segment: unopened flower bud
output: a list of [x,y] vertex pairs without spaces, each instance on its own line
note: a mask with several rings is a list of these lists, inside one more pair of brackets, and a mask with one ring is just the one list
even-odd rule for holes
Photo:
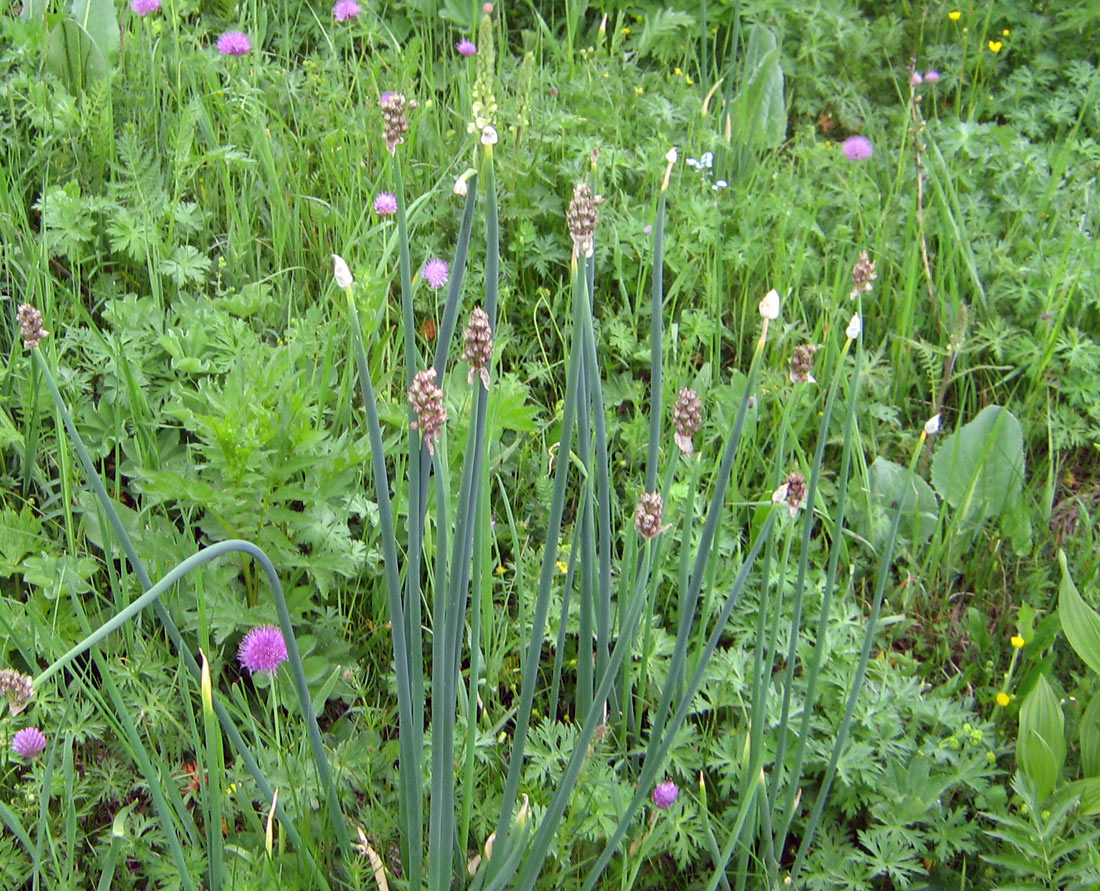
[[926,436],[934,435],[939,432],[941,421],[941,414],[937,413],[926,421],[923,428],[923,431]]
[[780,297],[777,290],[771,289],[759,303],[759,312],[762,317],[769,321],[773,321],[777,319],[780,313]]
[[846,335],[849,340],[856,340],[859,336],[861,332],[861,321],[858,313],[852,315],[852,317],[846,329]]
[[345,290],[353,285],[353,277],[347,264],[343,258],[336,254],[332,255],[334,267],[334,278],[338,287]]
[[408,131],[408,125],[405,112],[407,108],[412,109],[417,107],[417,100],[407,100],[403,94],[388,92],[382,95],[379,104],[382,111],[383,121],[383,133],[389,152],[395,154],[397,145],[404,143],[404,138]]

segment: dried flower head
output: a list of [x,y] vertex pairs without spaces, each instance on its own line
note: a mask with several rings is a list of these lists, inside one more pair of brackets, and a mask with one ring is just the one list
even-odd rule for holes
[[447,412],[443,400],[443,391],[435,384],[436,374],[435,367],[416,373],[408,391],[408,401],[418,418],[409,426],[420,431],[429,454],[434,454],[434,441],[440,437],[447,418]]
[[790,372],[790,380],[795,383],[817,383],[812,374],[814,355],[818,348],[816,344],[806,344],[796,347],[792,358]]
[[220,36],[216,45],[218,51],[221,55],[242,56],[250,52],[252,48],[251,41],[247,34],[239,31],[229,31]]
[[481,307],[475,307],[472,312],[466,329],[463,334],[464,345],[461,359],[470,363],[467,382],[472,386],[475,376],[479,376],[483,386],[488,389],[490,381],[488,368],[492,358],[493,346],[493,336],[488,316]]
[[383,120],[383,133],[389,153],[395,154],[397,145],[404,143],[404,138],[408,131],[408,125],[406,117],[406,109],[413,109],[417,107],[417,100],[407,100],[403,94],[390,92],[382,93],[379,104],[382,112]]
[[873,283],[877,278],[876,266],[875,262],[869,259],[868,251],[864,250],[860,252],[858,259],[854,264],[851,275],[853,283],[853,289],[850,295],[850,299],[854,299],[862,293],[869,293],[873,287]]
[[0,670],[0,694],[7,699],[11,715],[15,716],[24,710],[33,696],[33,679],[29,676],[10,668]]
[[679,788],[673,781],[666,781],[656,785],[652,794],[652,798],[656,807],[660,809],[667,809],[677,800],[679,793]]
[[682,388],[673,409],[673,421],[676,431],[673,439],[684,455],[690,456],[694,452],[693,436],[701,428],[702,412],[702,401],[696,392],[689,388]]
[[50,333],[43,328],[43,319],[40,312],[28,304],[24,303],[17,308],[17,319],[23,339],[25,348],[30,349],[38,347],[40,343]]
[[288,653],[284,637],[279,627],[271,625],[257,626],[247,633],[241,643],[238,653],[238,659],[242,666],[252,673],[274,673],[282,662],[287,661]]
[[13,735],[11,747],[14,753],[25,759],[31,759],[39,755],[45,748],[47,743],[45,735],[36,727],[26,727]]
[[806,478],[800,473],[792,471],[785,479],[782,485],[776,489],[772,496],[772,502],[776,504],[781,503],[786,503],[790,516],[794,518],[805,502],[807,490]]
[[591,188],[586,183],[580,183],[575,186],[573,196],[567,212],[567,225],[573,240],[575,257],[589,257],[593,255],[594,247],[593,235],[599,218],[598,209],[604,200],[603,196],[593,195]]
[[636,508],[635,521],[635,528],[639,535],[647,540],[651,540],[670,527],[661,524],[663,509],[663,500],[659,492],[642,493]]

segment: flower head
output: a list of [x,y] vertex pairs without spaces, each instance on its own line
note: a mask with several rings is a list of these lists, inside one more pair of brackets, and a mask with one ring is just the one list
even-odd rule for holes
[[592,256],[594,248],[593,236],[599,217],[598,207],[604,202],[603,196],[595,195],[587,184],[580,183],[575,186],[572,199],[567,212],[567,225],[573,240],[574,254],[578,257],[587,257]]
[[434,441],[440,437],[447,418],[447,413],[443,398],[443,391],[435,383],[437,369],[433,367],[415,374],[408,393],[408,401],[418,418],[410,424],[412,429],[420,430],[429,454],[434,454]]
[[812,374],[814,355],[818,348],[816,344],[806,344],[796,347],[791,363],[790,372],[790,380],[794,383],[817,383]]
[[990,51],[995,54],[999,53],[1003,47],[1003,42],[990,40],[987,45]]
[[229,31],[220,36],[216,45],[218,52],[222,55],[241,56],[250,52],[252,48],[251,41],[247,34],[239,31]]
[[786,503],[790,517],[795,518],[805,501],[807,490],[806,478],[800,473],[792,471],[785,479],[782,485],[776,489],[772,496],[773,504]]
[[477,46],[472,41],[464,39],[456,43],[455,47],[458,53],[465,57],[469,57],[474,56],[477,52]]
[[913,71],[910,75],[910,85],[914,87],[920,86],[923,82],[923,78],[921,74],[917,71]]
[[660,809],[667,809],[677,800],[679,793],[679,788],[673,781],[666,781],[656,785],[652,794],[652,798],[655,805]]
[[693,436],[701,428],[702,401],[696,392],[689,388],[682,388],[673,409],[673,422],[676,430],[674,441],[683,454],[690,456],[694,452]]
[[30,349],[38,347],[40,343],[50,333],[43,328],[43,320],[40,312],[28,304],[24,303],[19,306],[16,315],[23,339],[25,348]]
[[937,413],[926,421],[923,427],[923,432],[925,436],[932,436],[939,432],[941,425],[941,414]]
[[1011,701],[1011,696],[1003,691],[999,691],[994,698],[998,707],[1007,707]]
[[36,727],[26,727],[13,735],[11,747],[14,753],[25,759],[32,759],[40,754],[45,748],[47,743],[45,735]]
[[1017,635],[1011,636],[1010,642],[1013,648],[1018,650],[1023,648],[1026,643],[1024,637]]
[[951,21],[958,21],[961,17],[961,11],[957,10],[953,10],[947,13],[948,17]]
[[493,337],[488,316],[481,307],[475,307],[471,314],[468,325],[463,335],[464,343],[461,359],[470,363],[468,375],[468,384],[472,385],[477,375],[484,386],[488,390],[490,380],[488,367],[492,359],[493,345]]
[[130,4],[130,8],[133,13],[139,16],[145,16],[160,9],[162,4],[160,0],[131,0]]
[[859,314],[855,313],[851,318],[845,332],[846,336],[849,340],[856,340],[859,336],[861,332],[861,322]]
[[0,694],[8,700],[10,712],[13,716],[23,711],[33,696],[33,679],[29,676],[10,668],[0,670]]
[[422,270],[422,274],[424,278],[433,289],[438,289],[443,287],[447,283],[448,279],[449,267],[446,261],[438,258],[432,258],[426,262]]
[[389,153],[395,154],[397,145],[404,143],[404,138],[408,131],[408,124],[406,116],[406,108],[412,109],[417,107],[417,100],[407,100],[403,94],[391,92],[385,92],[381,95],[379,104],[382,112],[383,122],[383,133]]
[[854,299],[861,293],[869,293],[873,288],[873,283],[877,278],[877,274],[875,261],[870,260],[868,252],[863,249],[853,267],[851,275],[853,283],[853,289],[850,295],[850,299]]
[[394,214],[398,211],[398,206],[396,197],[393,193],[387,192],[381,192],[374,199],[373,207],[376,214],[381,217],[389,216]]
[[651,540],[670,527],[661,524],[663,509],[663,500],[659,492],[642,493],[636,508],[635,521],[635,528],[639,535],[647,540]]
[[360,5],[354,0],[337,0],[333,8],[333,15],[337,22],[341,22],[349,20],[358,16],[361,11]]
[[280,664],[288,659],[287,647],[282,632],[277,626],[266,625],[256,627],[249,631],[243,639],[238,652],[238,659],[242,666],[252,673],[274,673]]
[[935,84],[940,80],[941,76],[937,70],[930,70],[924,73],[924,81],[929,84]]
[[842,149],[844,154],[849,160],[854,161],[865,160],[873,156],[873,145],[867,137],[860,135],[854,135],[845,140],[842,144]]

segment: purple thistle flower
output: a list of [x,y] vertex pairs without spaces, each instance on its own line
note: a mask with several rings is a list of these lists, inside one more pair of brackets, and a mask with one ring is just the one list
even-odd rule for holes
[[162,4],[160,0],[131,0],[130,4],[130,8],[133,13],[139,16],[144,16],[154,12],[160,9]]
[[391,91],[387,91],[380,94],[380,104],[387,103],[397,95],[399,95]]
[[379,216],[383,217],[392,215],[396,213],[398,209],[397,199],[393,193],[387,192],[381,192],[376,197],[373,205],[375,213]]
[[924,82],[933,84],[939,81],[941,76],[939,72],[935,70],[931,70],[924,73]]
[[218,40],[216,45],[218,52],[222,55],[241,56],[250,52],[252,48],[251,42],[247,34],[239,31],[230,31],[221,35]]
[[47,743],[45,735],[36,727],[28,727],[17,732],[13,737],[11,747],[14,753],[28,760],[38,756],[45,748]]
[[660,809],[668,809],[676,800],[679,794],[679,788],[673,781],[666,781],[657,785],[654,789],[652,796],[654,804]]
[[456,43],[455,47],[459,54],[465,57],[471,57],[477,53],[477,46],[471,41],[465,39]]
[[424,266],[422,272],[423,277],[433,289],[438,289],[443,287],[447,283],[448,279],[449,267],[446,261],[438,258],[431,258]]
[[867,137],[860,135],[854,135],[845,140],[842,144],[842,149],[846,157],[852,161],[858,161],[870,158],[873,154],[873,149],[872,144]]
[[252,673],[274,673],[280,664],[288,659],[286,644],[281,631],[278,627],[267,625],[254,628],[246,634],[239,648],[238,659],[243,667]]
[[354,0],[337,0],[333,8],[333,15],[337,22],[341,22],[349,20],[358,16],[361,11],[360,5]]

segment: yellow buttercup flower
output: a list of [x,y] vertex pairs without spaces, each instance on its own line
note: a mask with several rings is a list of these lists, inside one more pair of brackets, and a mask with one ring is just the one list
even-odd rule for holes
[[1010,34],[1011,33],[1009,29],[1004,29],[1002,32],[1002,36],[1008,37]]
[[990,40],[988,43],[988,47],[990,51],[996,54],[1000,52],[1003,46],[1003,42]]
[[644,88],[641,86],[635,86],[634,90],[636,94],[641,95],[644,93]]
[[559,573],[565,574],[568,570],[568,567],[566,563],[560,560],[556,562],[556,567]]
[[1001,707],[1007,707],[1011,701],[1011,697],[1005,692],[1001,691],[996,694],[996,704]]
[[961,11],[957,10],[953,10],[948,13],[948,18],[952,21],[958,21],[961,17]]
[[1013,635],[1010,640],[1012,647],[1018,650],[1023,648],[1025,644],[1025,641],[1023,637],[1018,635]]

